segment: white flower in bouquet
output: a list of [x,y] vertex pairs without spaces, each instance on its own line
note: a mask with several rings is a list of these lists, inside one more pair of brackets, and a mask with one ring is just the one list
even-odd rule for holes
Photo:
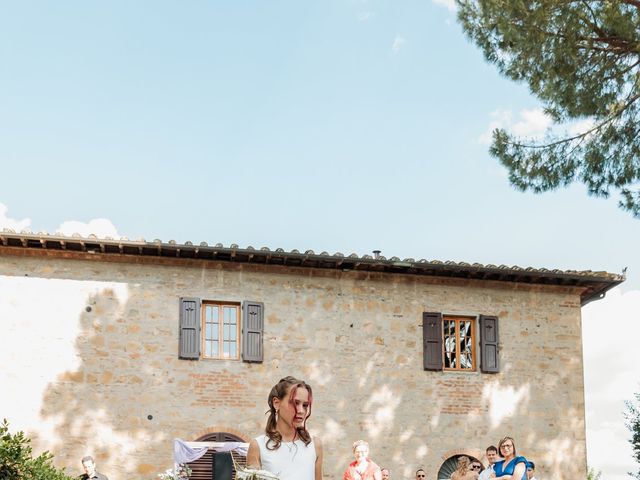
[[257,469],[245,467],[236,466],[236,478],[239,480],[279,480],[278,476],[268,471],[264,470]]
[[190,468],[187,465],[181,464],[175,469],[168,469],[163,473],[158,474],[159,480],[188,480],[192,472]]

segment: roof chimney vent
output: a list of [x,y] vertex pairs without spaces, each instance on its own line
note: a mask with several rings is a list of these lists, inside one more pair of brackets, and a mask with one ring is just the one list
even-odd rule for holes
[[373,255],[374,259],[379,259],[381,252],[381,250],[373,250]]

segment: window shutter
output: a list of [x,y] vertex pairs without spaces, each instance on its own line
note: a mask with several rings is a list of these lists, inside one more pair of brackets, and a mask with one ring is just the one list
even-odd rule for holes
[[499,339],[498,330],[498,317],[494,316],[488,316],[480,315],[479,320],[480,327],[481,371],[487,373],[496,373],[500,372],[499,363],[498,343]]
[[442,345],[442,314],[438,312],[423,312],[423,352],[424,370],[432,370],[439,371],[443,370]]
[[242,359],[246,362],[263,362],[263,342],[264,320],[264,304],[259,302],[244,301],[242,307],[243,311],[242,334]]
[[200,351],[200,309],[201,303],[199,298],[188,298],[184,297],[180,299],[179,324],[179,358],[186,359],[199,359]]

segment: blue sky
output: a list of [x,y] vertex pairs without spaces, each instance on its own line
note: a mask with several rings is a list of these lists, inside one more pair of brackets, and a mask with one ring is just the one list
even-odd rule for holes
[[[329,0],[321,2],[215,2],[211,1],[11,2],[0,6],[0,201],[3,226],[24,225],[35,231],[56,231],[64,221],[88,222],[97,218],[107,218],[122,237],[232,244],[248,246],[365,254],[377,248],[392,256],[554,268],[619,271],[628,266],[628,281],[620,288],[620,301],[626,305],[640,288],[640,221],[619,210],[614,199],[591,199],[580,185],[544,195],[517,192],[509,186],[504,169],[488,155],[485,137],[493,126],[501,125],[527,135],[538,135],[548,124],[526,87],[501,78],[463,34],[446,0],[390,2],[367,0]],[[638,320],[636,307],[624,307],[629,322]],[[620,478],[602,464],[607,478]],[[609,409],[618,409],[626,390]]]

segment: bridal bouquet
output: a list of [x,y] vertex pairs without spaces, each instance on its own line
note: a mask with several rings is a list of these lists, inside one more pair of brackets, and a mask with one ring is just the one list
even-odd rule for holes
[[236,461],[234,457],[232,456],[233,463],[236,474],[236,480],[279,480],[278,476],[268,471],[239,465]]
[[236,480],[279,480],[277,475],[265,470],[261,470],[252,468],[236,466]]

